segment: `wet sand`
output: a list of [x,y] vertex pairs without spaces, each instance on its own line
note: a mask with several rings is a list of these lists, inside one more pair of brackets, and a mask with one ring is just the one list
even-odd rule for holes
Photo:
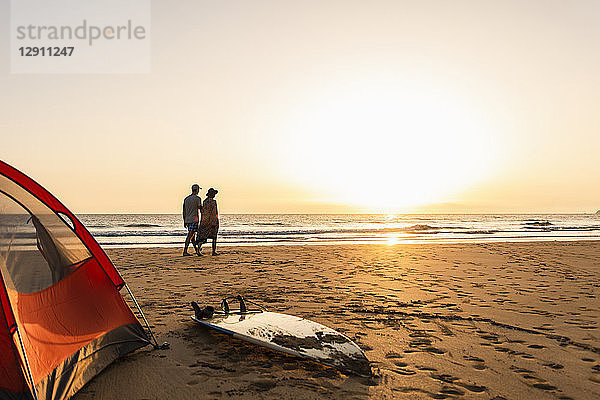
[[[79,393],[75,399],[195,399],[200,398],[357,399],[430,398],[517,399],[600,399],[600,242],[558,242],[471,244],[291,246],[220,248],[221,256],[210,255],[182,257],[178,248],[115,249],[108,252],[140,302],[160,342],[169,341],[170,350],[141,350],[110,366]],[[359,344],[372,362],[374,375],[371,379],[343,375],[330,368],[265,350],[202,328],[190,321],[192,299],[203,305],[218,305],[222,297],[238,293],[262,303],[272,311],[286,312],[315,320],[342,332]]]

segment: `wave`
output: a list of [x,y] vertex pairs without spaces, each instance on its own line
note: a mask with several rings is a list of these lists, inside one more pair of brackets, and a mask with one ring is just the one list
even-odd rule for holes
[[547,221],[531,220],[526,220],[526,222],[524,224],[528,226],[539,227],[544,227],[553,225],[552,223],[546,220]]
[[[518,229],[482,229],[460,226],[438,226],[418,224],[405,227],[372,228],[350,227],[346,228],[338,227],[312,228],[305,227],[293,229],[262,230],[258,229],[220,229],[219,236],[226,238],[233,238],[256,237],[265,240],[272,237],[279,238],[285,237],[296,238],[293,240],[299,240],[303,237],[334,235],[337,237],[358,235],[360,237],[381,237],[391,235],[408,235],[412,236],[427,235],[442,235],[455,237],[461,235],[489,235],[506,234],[514,235],[518,234],[533,235],[537,233],[556,234],[563,232],[595,232],[600,231],[600,225],[586,226],[523,226]],[[186,235],[186,230],[181,228],[171,229],[157,230],[153,229],[109,230],[92,230],[92,235],[98,238],[153,237],[178,237]],[[2,235],[3,238],[24,239],[35,240],[35,232],[13,232]],[[153,224],[134,224],[138,225],[148,225],[147,228],[158,226]]]
[[406,228],[403,228],[408,231],[420,231],[433,230],[440,229],[440,228],[424,224],[417,224]]
[[[425,234],[450,233],[459,233],[466,232],[470,229],[466,227],[439,227],[427,225],[414,225],[406,227],[374,228],[320,228],[316,229],[312,228],[283,229],[266,231],[249,229],[231,229],[233,230],[221,229],[218,234],[223,237],[242,236],[258,236],[262,237],[277,236],[297,236],[335,234]],[[149,236],[176,236],[185,235],[185,229],[174,229],[161,231],[151,230],[110,231],[92,233],[94,236],[101,237]]]
[[152,224],[146,223],[136,223],[138,224],[133,223],[135,224],[130,224],[122,225],[120,225],[124,227],[141,228],[147,228],[156,227],[160,227],[161,225]]
[[548,231],[546,232],[553,231],[593,231],[600,230],[600,225],[593,225],[589,226],[525,226],[522,228],[529,230]]

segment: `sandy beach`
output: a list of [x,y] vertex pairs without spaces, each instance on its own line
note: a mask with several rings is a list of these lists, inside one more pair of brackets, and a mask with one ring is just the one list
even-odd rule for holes
[[[202,398],[355,399],[430,398],[519,399],[600,399],[600,241],[467,244],[225,247],[217,258],[209,255],[182,257],[180,248],[113,249],[107,252],[136,295],[160,341],[169,341],[171,348],[166,350],[143,349],[108,367],[74,398],[79,399],[193,399]],[[222,297],[239,293],[266,306],[271,310],[298,315],[320,322],[342,332],[359,344],[371,361],[374,373],[372,379],[343,375],[330,368],[266,350],[196,326],[190,319],[190,301],[217,306]]]

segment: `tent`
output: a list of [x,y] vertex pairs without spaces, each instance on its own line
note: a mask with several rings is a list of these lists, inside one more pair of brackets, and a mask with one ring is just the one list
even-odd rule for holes
[[[81,222],[51,194],[31,179],[6,163],[0,162],[0,399],[66,399],[71,397],[89,381],[117,358],[149,344],[157,344],[145,318],[127,285],[105,253]],[[144,322],[144,328],[119,292],[126,287]]]

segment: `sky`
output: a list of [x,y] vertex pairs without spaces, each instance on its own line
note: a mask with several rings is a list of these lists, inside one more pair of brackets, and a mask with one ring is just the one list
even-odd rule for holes
[[[217,188],[220,213],[304,213],[413,212],[476,213],[594,212],[600,208],[600,165],[597,154],[600,147],[600,23],[600,1],[299,1],[176,1],[152,1],[150,73],[133,74],[11,74],[8,28],[0,32],[0,159],[30,175],[77,213],[178,213],[192,183]],[[9,1],[0,0],[0,24],[9,27]]]

